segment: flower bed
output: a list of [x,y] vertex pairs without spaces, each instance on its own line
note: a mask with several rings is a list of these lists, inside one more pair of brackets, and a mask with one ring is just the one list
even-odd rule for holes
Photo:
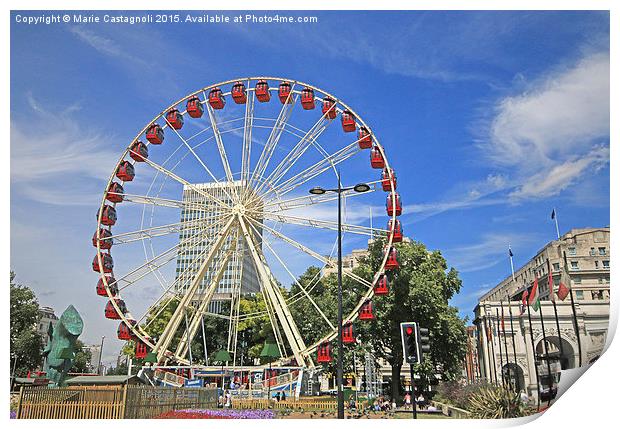
[[156,417],[162,419],[275,419],[275,412],[271,410],[247,410],[225,409],[210,410],[202,409],[188,409],[186,410],[175,410],[164,413]]

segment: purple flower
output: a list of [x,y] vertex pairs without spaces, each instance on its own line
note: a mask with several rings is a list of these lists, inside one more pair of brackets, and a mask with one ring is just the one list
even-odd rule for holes
[[247,410],[225,409],[210,410],[208,409],[188,409],[184,410],[179,410],[175,413],[202,414],[206,417],[215,417],[237,419],[275,419],[275,412],[272,410]]

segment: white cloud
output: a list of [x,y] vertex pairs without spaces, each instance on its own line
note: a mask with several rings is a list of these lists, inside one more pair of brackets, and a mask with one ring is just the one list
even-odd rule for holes
[[449,263],[461,272],[471,272],[486,269],[494,266],[503,261],[509,264],[508,248],[509,244],[516,255],[519,249],[533,243],[537,243],[537,237],[531,234],[495,233],[489,233],[482,236],[478,242],[448,249],[444,252]]
[[[519,85],[526,88],[518,94],[506,96],[496,101],[492,119],[486,119],[481,132],[483,138],[479,146],[492,171],[485,180],[464,185],[460,184],[440,201],[410,206],[406,212],[423,214],[423,218],[450,210],[457,210],[490,205],[522,202],[528,200],[553,197],[560,194],[568,188],[609,164],[610,80],[608,52],[598,52],[588,54],[572,65],[556,68],[531,82]],[[585,200],[580,204],[590,204]]]
[[521,94],[504,98],[497,103],[496,115],[492,122],[489,132],[490,141],[487,147],[489,157],[499,165],[516,166],[530,171],[544,165],[554,164],[560,159],[587,151],[592,143],[609,135],[609,96],[610,90],[609,55],[605,53],[597,53],[584,58],[571,68],[553,72],[532,84],[528,90]]
[[609,147],[596,147],[586,156],[555,165],[549,170],[535,175],[528,179],[517,189],[510,194],[511,197],[516,199],[537,198],[549,197],[558,194],[569,187],[588,171],[595,171],[605,166],[609,161]]
[[[92,204],[100,198],[99,191],[103,191],[103,182],[110,174],[120,152],[109,150],[111,137],[82,127],[71,115],[78,107],[73,106],[63,111],[55,112],[49,111],[40,105],[30,94],[28,100],[34,114],[26,121],[11,121],[11,183],[17,195],[21,195],[33,200],[49,204],[70,205]],[[96,180],[102,182],[95,196],[86,181]]]

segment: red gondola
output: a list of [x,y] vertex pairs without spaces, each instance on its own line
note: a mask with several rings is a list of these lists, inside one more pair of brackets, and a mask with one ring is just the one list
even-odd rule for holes
[[[386,203],[387,216],[400,216],[402,212],[402,207],[400,197],[398,193],[391,193],[387,196]],[[393,203],[393,194],[394,196],[394,206]]]
[[234,84],[231,91],[232,97],[235,103],[238,104],[245,104],[247,100],[247,97],[246,88],[243,82],[239,81],[238,81],[234,83]]
[[331,352],[331,346],[329,342],[322,342],[317,348],[317,362],[320,363],[328,363],[332,361]]
[[124,161],[120,163],[120,164],[117,170],[116,175],[119,179],[125,182],[132,181],[135,176],[135,169],[133,165],[128,161]]
[[359,314],[359,319],[362,320],[373,320],[374,318],[372,302],[371,300],[366,300],[360,309]]
[[328,97],[323,98],[322,112],[324,116],[325,114],[328,119],[335,119],[337,115],[337,111],[336,107],[335,102],[332,98]]
[[347,110],[344,110],[341,115],[341,119],[342,127],[345,132],[351,132],[355,131],[356,127],[356,123],[355,118],[351,112]]
[[204,107],[200,100],[198,96],[194,96],[187,100],[186,106],[187,112],[191,118],[201,118],[204,112]]
[[[105,308],[105,317],[108,319],[118,320],[122,318],[119,313],[114,306],[111,299],[107,304]],[[113,298],[119,308],[120,311],[123,315],[127,311],[126,306],[123,300],[119,298]]]
[[147,346],[141,341],[137,340],[136,343],[135,358],[140,359],[142,359],[146,357],[147,353]]
[[356,342],[355,336],[354,327],[352,322],[348,322],[343,325],[342,329],[343,333],[342,332],[343,337],[342,339],[344,344],[351,344]]
[[[119,324],[119,326],[117,330],[117,338],[121,340],[125,340],[125,341],[133,339],[134,336],[132,330],[124,321]],[[136,320],[128,320],[128,321],[131,326],[133,326],[136,324]]]
[[381,169],[385,168],[385,161],[380,149],[376,146],[371,149],[370,155],[371,167],[377,169]]
[[208,99],[210,106],[214,109],[223,109],[225,105],[225,99],[220,88],[216,87],[209,92]]
[[[103,208],[103,213],[101,221],[102,224],[108,226],[113,226],[117,220],[117,216],[116,211],[114,207],[109,205],[104,205]],[[97,221],[99,218],[99,209],[97,212]]]
[[383,191],[391,191],[393,186],[395,191],[397,183],[397,179],[393,169],[388,169],[390,170],[384,169],[382,173],[381,182]]
[[[106,253],[102,253],[101,255],[103,263],[103,272],[106,273],[111,273],[113,270],[113,266],[114,266],[112,257],[110,254]],[[100,272],[99,261],[98,256],[96,255],[93,260],[92,265],[93,271],[98,272]]]
[[144,162],[148,157],[148,148],[142,141],[137,141],[131,146],[129,156],[137,162]]
[[391,218],[388,222],[388,226],[387,228],[389,232],[388,238],[388,240],[391,235],[392,241],[394,243],[402,242],[403,236],[403,232],[401,224],[401,222],[397,219],[393,226],[393,221]]
[[106,250],[111,248],[113,244],[113,239],[108,238],[112,236],[112,232],[108,229],[100,228],[100,239],[98,240],[97,236],[97,232],[95,232],[92,238],[92,243],[94,247],[97,247],[97,242],[99,241],[101,249],[106,249]]
[[111,202],[115,203],[119,203],[123,201],[123,194],[124,190],[121,184],[116,182],[112,182],[109,187],[106,195],[106,199]]
[[256,85],[255,89],[255,93],[257,98],[260,102],[269,102],[270,100],[270,95],[269,86],[266,80],[259,80]]
[[166,119],[168,123],[169,123],[171,127],[177,130],[181,129],[184,123],[183,115],[176,109],[171,109],[166,115]]
[[159,124],[153,124],[147,129],[146,136],[147,140],[152,144],[159,144],[163,143],[164,139],[164,134],[163,130]]
[[[115,278],[112,276],[106,276],[106,279],[111,296],[116,296],[118,292],[118,287]],[[98,282],[96,287],[97,295],[102,296],[108,296],[103,280],[100,278]]]
[[389,293],[388,289],[388,285],[387,276],[384,274],[380,274],[380,275],[377,281],[374,286],[374,294],[377,295],[386,295]]
[[372,139],[370,134],[366,128],[365,127],[361,127],[358,134],[358,144],[361,150],[362,149],[367,149],[372,147]]
[[301,103],[304,110],[311,110],[315,108],[314,91],[312,88],[307,87],[302,90],[301,97]]
[[284,81],[280,83],[278,93],[279,98],[282,104],[292,104],[293,101],[291,92],[292,90],[291,86],[289,82]]
[[392,246],[389,250],[388,253],[388,257],[385,266],[385,270],[394,270],[399,269],[398,255],[397,252],[396,248]]

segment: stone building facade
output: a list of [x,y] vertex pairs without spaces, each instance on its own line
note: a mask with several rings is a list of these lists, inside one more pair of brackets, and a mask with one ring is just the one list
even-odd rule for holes
[[[482,296],[474,311],[477,347],[467,359],[477,359],[479,363],[477,378],[492,381],[510,380],[521,390],[526,390],[532,397],[543,391],[547,374],[559,373],[559,368],[566,369],[586,365],[595,361],[602,353],[606,342],[609,318],[610,272],[609,228],[585,228],[572,230],[560,238],[547,244],[526,264],[491,290]],[[531,291],[534,277],[538,278],[541,303],[539,311],[522,312],[521,297],[525,290]],[[568,268],[564,277],[571,287],[571,293],[563,300],[557,299],[558,286],[565,264]],[[552,287],[548,287],[548,267],[551,267]]]

